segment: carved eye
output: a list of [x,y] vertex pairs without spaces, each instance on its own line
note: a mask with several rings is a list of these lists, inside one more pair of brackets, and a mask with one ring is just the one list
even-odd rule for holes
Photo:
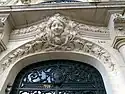
[[63,24],[62,23],[58,21],[54,21],[52,24],[52,27],[61,28],[63,27]]
[[60,23],[58,23],[58,26],[62,27],[64,26]]
[[52,23],[52,27],[56,27],[56,26],[55,22],[53,25]]

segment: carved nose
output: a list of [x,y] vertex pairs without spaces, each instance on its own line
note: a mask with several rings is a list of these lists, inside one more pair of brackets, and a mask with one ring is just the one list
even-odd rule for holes
[[58,27],[55,27],[56,30],[58,30]]
[[55,28],[58,28],[58,25],[56,25]]

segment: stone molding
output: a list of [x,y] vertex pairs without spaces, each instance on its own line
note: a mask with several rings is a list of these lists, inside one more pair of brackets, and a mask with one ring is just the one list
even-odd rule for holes
[[8,37],[10,37],[6,34],[10,31],[7,31],[7,29],[8,25],[9,25],[7,21],[9,16],[9,14],[0,14],[0,52],[1,52],[7,49],[6,46],[6,41],[8,41],[4,39]]
[[118,50],[119,50],[120,47],[124,45],[125,45],[125,37],[121,37],[117,36],[117,38],[116,36],[114,40],[113,47]]
[[114,19],[114,28],[116,35],[113,43],[113,47],[118,50],[119,50],[119,48],[124,45],[125,45],[125,15],[123,15],[119,13],[115,13],[114,15],[113,13]]
[[115,13],[114,15],[113,13],[114,19],[114,27],[116,35],[117,36],[125,36],[125,15],[123,15],[119,13]]
[[105,65],[109,66],[107,68],[111,69],[113,72],[115,69],[115,64],[112,60],[112,58],[110,54],[103,48],[98,45],[87,40],[83,39],[82,35],[78,34],[78,32],[77,31],[72,29],[73,28],[67,28],[67,21],[64,17],[59,15],[60,14],[55,14],[54,16],[49,18],[47,25],[47,27],[41,32],[37,35],[35,36],[33,40],[25,44],[24,44],[11,52],[4,57],[1,61],[0,68],[1,69],[0,72],[1,73],[12,64],[17,61],[24,57],[35,54],[41,53],[52,52],[56,52],[60,51],[65,52],[79,52],[84,54],[88,54],[98,59],[99,60],[103,61],[104,65]]
[[6,21],[8,17],[8,14],[0,14],[0,36],[2,36],[4,32],[4,26]]
[[[105,39],[110,39],[110,37],[109,30],[105,27],[94,26],[83,24],[73,21],[68,17],[66,17],[61,15],[61,17],[63,17],[63,21],[64,19],[67,25],[66,27],[69,29],[71,28],[72,29],[78,32],[76,33],[83,36],[83,37],[87,36],[86,37],[98,38]],[[13,40],[21,39],[21,38],[23,39],[29,37],[27,36],[32,37],[37,34],[43,31],[47,26],[47,24],[49,20],[51,17],[48,17],[40,21],[40,23],[38,24],[23,28],[19,29],[17,29],[13,30],[10,36],[10,39]]]

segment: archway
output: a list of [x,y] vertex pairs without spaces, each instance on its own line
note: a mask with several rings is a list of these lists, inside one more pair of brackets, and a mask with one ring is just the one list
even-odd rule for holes
[[51,60],[47,61],[44,61],[30,65],[26,67],[22,70],[21,71],[16,78],[11,94],[106,94],[106,91],[104,85],[103,80],[99,71],[90,65],[76,61],[66,60]]
[[35,54],[34,55],[25,57],[24,58],[20,58],[20,60],[19,60],[14,63],[5,71],[4,70],[5,74],[5,75],[2,76],[4,77],[6,76],[6,78],[5,78],[4,79],[1,83],[2,90],[1,93],[4,94],[6,88],[8,84],[13,84],[13,83],[15,79],[15,78],[20,71],[25,67],[36,62],[44,61],[49,60],[61,59],[72,60],[81,62],[86,63],[94,67],[99,71],[102,76],[106,90],[107,94],[113,94],[112,92],[112,88],[111,83],[109,77],[111,75],[109,75],[107,70],[105,68],[102,63],[93,57],[88,55],[78,53],[64,52],[53,52],[49,53]]

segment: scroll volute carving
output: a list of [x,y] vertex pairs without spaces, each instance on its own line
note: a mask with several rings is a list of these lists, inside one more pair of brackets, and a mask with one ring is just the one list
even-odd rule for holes
[[113,42],[113,44],[112,44],[114,48],[118,50],[123,44],[124,46],[125,38],[125,15],[123,15],[119,13],[115,13],[114,15],[113,13],[114,19],[114,29],[115,33],[114,31],[115,35],[114,33],[115,36]]

